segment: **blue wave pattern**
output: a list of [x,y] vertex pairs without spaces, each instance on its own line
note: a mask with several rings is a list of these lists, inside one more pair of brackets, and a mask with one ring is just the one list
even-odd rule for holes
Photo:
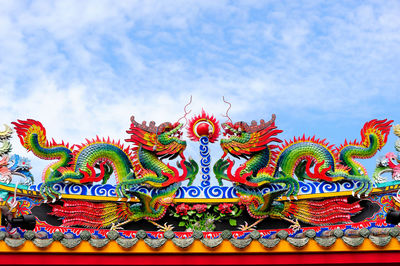
[[201,185],[203,187],[208,187],[211,185],[210,181],[210,177],[209,172],[210,174],[210,167],[211,157],[209,153],[209,149],[208,145],[209,141],[208,137],[204,136],[200,138],[200,154],[201,158],[200,162],[201,166],[201,174],[202,178]]
[[[183,186],[178,189],[176,198],[180,199],[185,198],[205,198],[209,199],[226,198],[237,198],[236,192],[234,187],[222,186]],[[102,185],[90,185],[68,184],[59,183],[54,185],[53,188],[62,194],[79,195],[101,196],[108,197],[117,197],[115,190],[115,186],[110,184]],[[298,195],[329,193],[347,191],[353,191],[356,187],[361,186],[359,182],[354,183],[350,181],[333,183],[327,182],[305,182],[299,182],[300,187]],[[153,189],[142,186],[138,186],[131,188],[131,191],[138,191],[150,195],[157,193],[157,189]],[[275,184],[271,184],[271,185],[262,189],[262,193],[267,193],[282,188],[282,186]],[[42,183],[30,186],[29,190],[39,191]]]
[[[98,185],[86,184],[88,185],[70,184],[59,183],[54,185],[53,186],[54,189],[62,194],[79,195],[101,196],[110,197],[116,197],[115,188],[115,186],[110,184],[102,185],[96,184]],[[29,187],[30,190],[39,191],[43,183],[41,183],[37,185],[33,185]]]

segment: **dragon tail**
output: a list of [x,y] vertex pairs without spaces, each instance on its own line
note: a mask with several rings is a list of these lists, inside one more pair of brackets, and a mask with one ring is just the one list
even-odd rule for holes
[[46,135],[46,131],[43,125],[38,121],[30,119],[25,120],[18,120],[18,122],[12,122],[16,131],[21,144],[29,151],[31,151],[38,157],[42,159],[49,160],[60,158],[64,158],[66,164],[68,162],[72,159],[72,152],[70,147],[68,143],[56,143],[54,140],[48,141]]
[[374,119],[366,123],[361,130],[361,141],[357,142],[356,140],[352,142],[345,141],[341,146],[337,148],[337,153],[338,158],[337,162],[350,168],[349,174],[354,175],[366,175],[367,172],[364,166],[360,163],[355,161],[354,158],[368,159],[375,155],[378,150],[379,150],[386,144],[388,136],[393,120],[378,120]]
[[388,120],[386,119],[382,120],[378,120],[374,119],[366,123],[365,124],[361,131],[361,135],[362,139],[361,142],[364,147],[366,147],[370,146],[370,137],[371,135],[375,135],[378,141],[378,145],[377,149],[379,150],[380,149],[386,144],[387,140],[393,120]]
[[44,147],[48,146],[48,143],[46,137],[46,131],[42,124],[38,121],[37,121],[30,119],[26,119],[28,120],[18,120],[18,124],[17,122],[12,122],[20,140],[21,144],[28,150],[33,150],[34,146],[32,142],[32,138],[35,134],[37,137],[37,139],[40,146]]
[[87,202],[76,200],[69,200],[64,202],[64,206],[58,205],[53,205],[50,215],[54,215],[63,218],[62,222],[62,226],[68,227],[69,226],[79,226],[95,228],[105,228],[109,227],[114,223],[122,221],[128,220],[129,216],[131,213],[127,205],[123,203],[99,203]]
[[[343,157],[345,152],[351,149],[352,146],[365,148],[369,148],[372,145],[374,145],[372,151],[365,155],[365,159],[366,158],[369,158],[375,155],[377,151],[381,149],[387,142],[387,139],[390,132],[391,124],[394,120],[386,120],[388,119],[380,120],[374,119],[364,124],[363,128],[361,130],[361,141],[357,142],[356,140],[348,142],[347,139],[341,146],[337,148],[338,153],[337,154],[341,157]],[[364,156],[358,155],[363,158]]]
[[346,223],[351,223],[351,217],[359,212],[363,209],[358,202],[348,203],[346,197],[342,197],[340,198],[336,198],[328,199],[320,201],[308,201],[286,202],[284,206],[284,210],[283,214],[287,217],[293,217],[305,223],[312,225],[320,226],[337,224]]

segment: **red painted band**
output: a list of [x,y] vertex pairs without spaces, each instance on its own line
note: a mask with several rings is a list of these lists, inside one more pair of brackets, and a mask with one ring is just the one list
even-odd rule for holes
[[323,253],[275,254],[197,254],[193,255],[189,254],[143,254],[80,254],[74,253],[66,254],[44,253],[0,253],[0,265],[86,265],[186,265],[291,265],[296,265],[300,264],[305,265],[333,265],[356,264],[361,264],[365,265],[372,264],[400,263],[400,251],[398,252],[354,252],[332,253]]

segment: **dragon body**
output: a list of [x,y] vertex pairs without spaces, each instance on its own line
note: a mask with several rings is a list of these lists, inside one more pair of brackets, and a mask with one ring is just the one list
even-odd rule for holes
[[[274,199],[283,194],[296,196],[299,189],[298,180],[306,179],[316,181],[322,180],[332,182],[343,180],[349,180],[361,183],[353,192],[359,196],[369,194],[372,189],[372,184],[364,167],[354,159],[361,158],[370,158],[381,148],[385,145],[392,121],[382,120],[373,120],[366,123],[361,131],[361,141],[347,142],[337,148],[323,140],[303,136],[278,145],[283,142],[275,136],[283,131],[276,129],[275,123],[275,114],[272,118],[267,124],[262,120],[259,125],[254,121],[249,125],[244,122],[231,123],[227,122],[222,125],[228,138],[222,139],[221,144],[224,153],[213,167],[214,172],[221,185],[223,179],[228,180],[234,183],[239,197],[247,207],[249,214],[255,217],[262,217],[273,216],[288,219],[288,206],[280,203],[274,203]],[[262,192],[264,188],[275,182],[283,186],[284,190],[278,193],[270,192]],[[232,172],[234,161],[224,158],[229,154],[234,157],[248,160]]]
[[[132,134],[129,141],[134,143],[133,147],[124,147],[121,143],[105,139],[96,138],[84,144],[71,146],[63,142],[47,141],[46,130],[40,122],[30,119],[13,123],[21,143],[28,151],[32,151],[37,157],[48,160],[57,160],[44,170],[43,181],[40,192],[44,199],[48,196],[54,200],[61,194],[52,187],[55,183],[68,182],[82,184],[100,182],[106,183],[113,172],[117,181],[116,192],[119,197],[131,197],[127,192],[130,186],[145,184],[155,187],[160,188],[185,180],[190,173],[189,178],[194,178],[196,169],[195,163],[191,159],[190,163],[184,160],[183,151],[186,147],[186,142],[176,137],[182,125],[178,124],[165,123],[156,128],[153,121],[149,127],[144,124],[137,123],[132,116],[132,124],[128,133]],[[161,159],[166,158],[175,158],[180,154],[182,158],[180,165],[184,173],[180,176],[177,169],[163,163]]]
[[[300,227],[299,221],[310,225],[321,226],[331,225],[341,223],[351,223],[351,217],[364,209],[360,206],[359,202],[349,203],[346,197],[334,198],[316,201],[311,201],[305,200],[281,202],[274,200],[285,192],[285,188],[268,193],[263,193],[259,190],[255,189],[251,189],[245,186],[239,185],[235,187],[241,204],[245,205],[250,216],[256,219],[259,219],[254,225],[266,218],[279,219],[285,220],[293,224],[292,226],[296,229]],[[247,226],[241,228],[246,229],[252,228]]]
[[63,205],[53,205],[51,214],[62,218],[62,226],[82,226],[92,228],[116,228],[122,225],[142,219],[148,220],[157,226],[162,227],[155,223],[154,221],[161,219],[165,214],[168,208],[175,196],[176,192],[179,187],[179,182],[158,190],[155,195],[151,196],[141,192],[133,191],[132,193],[141,201],[137,203],[98,203],[86,202],[78,200],[64,200]]

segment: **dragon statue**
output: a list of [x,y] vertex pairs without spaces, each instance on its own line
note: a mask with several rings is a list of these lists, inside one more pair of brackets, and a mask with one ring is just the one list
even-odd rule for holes
[[12,148],[10,141],[9,143],[9,138],[10,138],[13,132],[11,128],[7,125],[3,125],[5,126],[5,130],[4,131],[0,131],[0,141],[2,144],[2,146],[0,148],[0,156],[2,156],[11,152]]
[[[324,225],[338,222],[348,221],[350,216],[360,211],[359,203],[349,204],[344,198],[337,202],[323,201],[302,201],[283,203],[274,201],[283,194],[296,197],[300,187],[294,176],[300,181],[304,180],[336,182],[343,180],[349,180],[359,182],[359,186],[352,192],[358,196],[370,194],[373,185],[365,169],[355,158],[370,158],[386,144],[392,121],[382,120],[373,120],[366,123],[361,131],[361,142],[347,142],[336,148],[323,140],[303,136],[279,145],[270,142],[281,143],[283,142],[275,136],[283,131],[277,129],[275,125],[275,114],[269,122],[262,121],[258,124],[254,121],[249,125],[244,122],[233,123],[229,122],[222,124],[226,138],[219,141],[224,153],[212,168],[221,186],[223,179],[233,182],[240,200],[247,208],[249,214],[254,218],[260,219],[257,223],[267,217],[284,219],[292,222],[295,228],[299,228],[298,220],[315,225]],[[225,158],[227,154],[247,160],[232,173],[234,161]],[[272,184],[278,184],[284,187],[274,191],[264,190]],[[302,211],[304,209],[321,210],[322,213],[318,213]],[[337,212],[332,216],[332,210],[341,210]],[[253,226],[243,226],[242,229],[248,229]],[[316,208],[317,205],[325,207]],[[309,213],[308,217],[303,215]],[[315,217],[319,216],[319,220]]]
[[33,182],[33,177],[30,171],[31,167],[30,162],[27,158],[14,154],[10,156],[9,154],[12,150],[12,146],[9,140],[13,132],[9,126],[5,125],[5,130],[0,132],[0,142],[2,142],[2,146],[0,149],[0,181],[9,184],[12,180],[14,176],[18,176],[22,177],[24,181],[23,185],[31,185]]
[[[79,184],[89,184],[95,182],[106,183],[110,177],[114,173],[117,181],[116,192],[120,198],[125,197],[132,198],[127,191],[131,186],[140,185],[145,185],[156,188],[164,188],[187,179],[193,180],[198,170],[197,164],[191,159],[186,162],[183,152],[186,147],[186,141],[180,139],[182,124],[178,123],[164,123],[157,127],[153,121],[148,127],[145,122],[139,124],[131,117],[132,124],[128,132],[132,137],[126,141],[133,143],[132,147],[125,148],[120,142],[97,138],[80,145],[71,145],[63,142],[47,141],[46,130],[40,122],[31,119],[18,121],[13,123],[21,143],[28,151],[32,151],[37,157],[47,160],[57,160],[45,169],[42,177],[44,182],[40,188],[40,193],[45,200],[49,196],[54,201],[62,195],[52,187],[56,184],[64,182]],[[168,164],[163,164],[162,158],[175,159],[179,155],[181,159],[179,166],[184,170],[180,176],[178,170]]]
[[394,125],[393,130],[394,134],[399,138],[395,143],[395,148],[398,153],[397,157],[394,152],[390,152],[386,153],[386,155],[377,159],[376,169],[373,174],[373,178],[376,183],[382,183],[387,182],[387,178],[382,174],[386,173],[390,173],[393,181],[400,181],[400,125]]
[[77,200],[64,200],[62,205],[53,205],[52,210],[49,214],[64,218],[61,225],[67,227],[74,226],[82,226],[92,228],[111,228],[112,230],[121,229],[122,225],[144,219],[152,223],[162,230],[172,230],[173,227],[165,224],[164,226],[155,222],[163,217],[167,211],[175,196],[176,192],[179,187],[179,183],[175,183],[164,188],[157,190],[156,194],[151,196],[147,194],[137,191],[130,192],[140,200],[136,203],[127,203],[129,202],[113,203],[109,202],[103,203],[96,203]]

